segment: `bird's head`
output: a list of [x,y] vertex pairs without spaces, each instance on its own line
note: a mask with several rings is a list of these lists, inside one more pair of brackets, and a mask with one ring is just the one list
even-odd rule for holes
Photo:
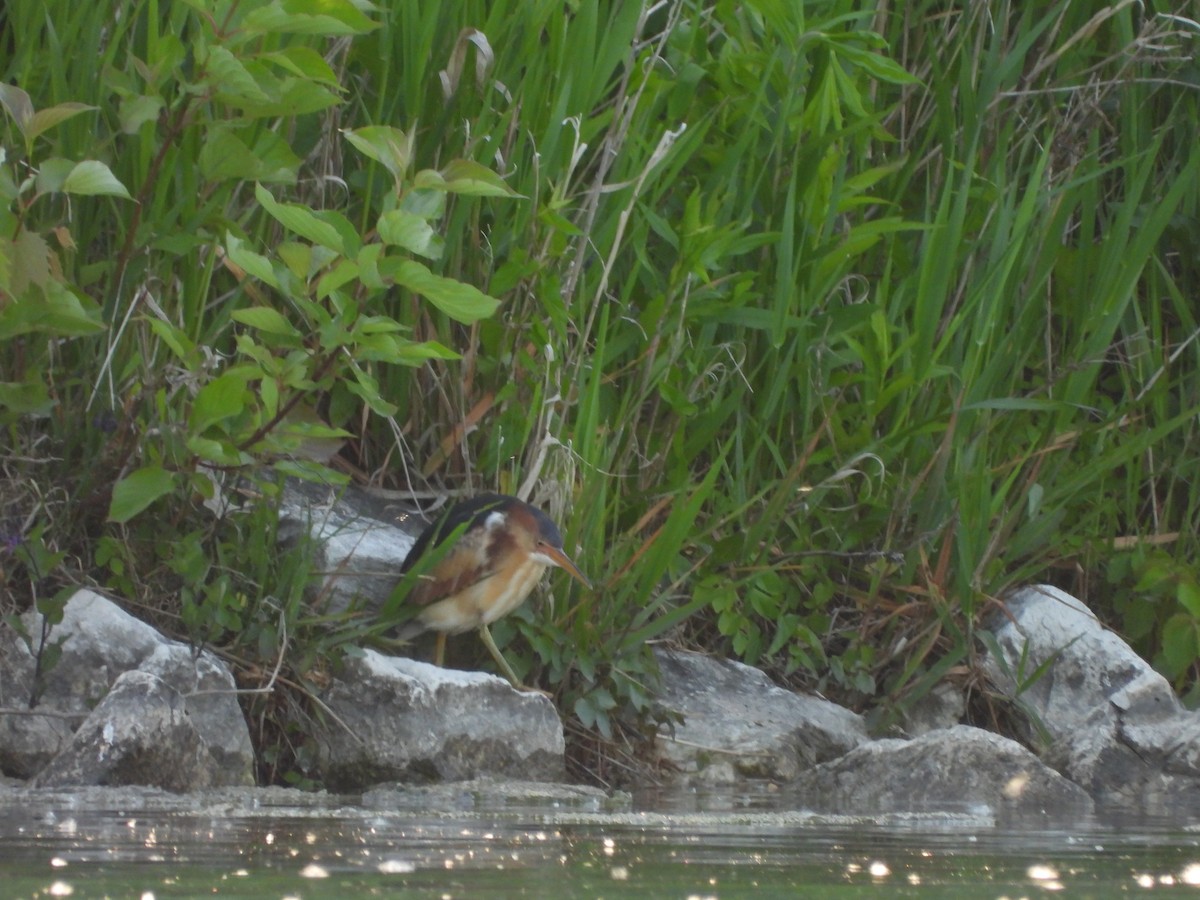
[[511,497],[508,502],[490,512],[485,527],[495,528],[517,552],[523,553],[541,565],[559,567],[590,589],[592,584],[564,551],[561,534],[552,520],[538,508]]

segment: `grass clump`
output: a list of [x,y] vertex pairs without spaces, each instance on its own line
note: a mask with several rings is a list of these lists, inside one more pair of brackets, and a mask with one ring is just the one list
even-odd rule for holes
[[[361,480],[394,488],[518,491],[548,509],[598,589],[520,612],[493,630],[521,675],[556,692],[581,748],[642,735],[653,718],[653,642],[669,638],[767,667],[779,680],[820,689],[885,721],[947,677],[972,687],[983,616],[1013,584],[1048,579],[1081,594],[1182,688],[1194,681],[1200,645],[1194,573],[1196,371],[1197,40],[1188,11],[1057,3],[947,9],[943,4],[489,4],[467,0],[433,9],[416,4],[139,3],[117,21],[100,9],[16,2],[5,6],[3,209],[0,213],[0,412],[6,429],[5,578],[13,596],[45,603],[63,583],[91,579],[152,607],[180,633],[221,648],[247,672],[270,673],[281,658],[295,684],[339,647],[303,604],[304,564],[279,562],[268,523],[279,476]],[[220,502],[248,482],[261,498],[245,507]],[[331,442],[340,448],[338,472],[312,459]]]

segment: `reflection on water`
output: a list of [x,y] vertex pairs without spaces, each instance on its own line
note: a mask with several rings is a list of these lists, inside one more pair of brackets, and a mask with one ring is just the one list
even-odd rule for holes
[[742,803],[744,812],[629,812],[614,815],[593,811],[546,807],[451,813],[342,806],[328,798],[320,805],[251,809],[211,802],[204,808],[149,808],[140,803],[135,810],[81,808],[64,796],[42,807],[0,804],[0,872],[3,897],[327,897],[404,895],[438,897],[510,896],[605,897],[638,895],[705,898],[805,892],[805,896],[1029,897],[1063,891],[1072,898],[1153,892],[1153,896],[1196,896],[1200,883],[1200,833],[1176,827],[1101,828],[1091,825],[1073,833],[1038,829],[1035,821],[1017,829],[991,827],[967,816],[857,823],[758,810],[759,802]]

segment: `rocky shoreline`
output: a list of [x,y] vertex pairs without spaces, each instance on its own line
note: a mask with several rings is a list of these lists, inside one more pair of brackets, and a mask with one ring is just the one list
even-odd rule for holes
[[[662,648],[656,650],[663,677],[659,702],[675,724],[660,728],[653,747],[680,790],[716,790],[769,784],[786,807],[818,814],[964,813],[995,819],[1032,815],[1073,821],[1093,815],[1200,819],[1200,716],[1184,709],[1168,683],[1077,599],[1051,587],[1033,586],[1014,593],[985,626],[995,638],[982,666],[992,688],[1021,709],[1029,730],[1012,738],[960,723],[965,703],[947,683],[905,721],[905,733],[873,739],[862,717],[825,699],[780,688],[756,669],[731,661]],[[50,632],[62,655],[41,680],[37,703],[30,709],[37,660],[13,629],[0,630],[0,769],[11,788],[54,791],[95,786],[145,786],[178,793],[252,787],[257,763],[232,673],[217,656],[169,639],[96,592],[80,589]],[[448,670],[366,649],[330,679],[318,698],[326,714],[302,725],[312,729],[318,749],[314,776],[330,790],[367,797],[371,791],[428,790],[427,785],[541,783],[576,792],[565,781],[563,725],[552,702],[541,694],[517,691],[494,675]],[[393,554],[406,552],[405,534],[358,533],[339,520],[331,531],[347,541],[348,553],[327,542],[326,569],[346,581],[325,586],[333,596],[372,589],[354,569],[355,548],[390,546]],[[41,634],[43,622],[31,611],[23,622],[28,634]]]

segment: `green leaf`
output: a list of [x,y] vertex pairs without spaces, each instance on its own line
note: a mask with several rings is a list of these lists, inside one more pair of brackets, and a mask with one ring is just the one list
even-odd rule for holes
[[242,23],[242,29],[247,32],[258,32],[272,34],[301,34],[321,36],[348,36],[365,33],[378,28],[379,24],[368,18],[362,10],[374,12],[379,8],[366,0],[276,0],[248,13]]
[[351,282],[360,277],[360,271],[357,263],[349,260],[341,260],[329,271],[324,274],[318,281],[316,291],[316,298],[324,299],[346,284]]
[[260,166],[250,148],[228,129],[216,127],[209,130],[207,138],[198,155],[198,162],[201,175],[209,181],[218,181],[230,179],[247,180],[258,178]]
[[877,80],[895,84],[921,84],[920,80],[908,72],[892,59],[851,43],[827,38],[820,35],[819,39],[829,47],[835,54],[859,67]]
[[156,317],[149,319],[148,325],[155,334],[172,352],[180,360],[186,362],[190,360],[195,349],[195,345],[183,331],[175,326]]
[[104,163],[92,160],[79,162],[64,181],[63,192],[79,195],[106,195],[117,196],[127,199],[133,199],[124,186]]
[[341,98],[327,88],[310,81],[293,77],[285,77],[276,87],[277,95],[266,102],[244,101],[239,104],[244,115],[253,118],[295,117],[321,111],[341,103]]
[[[46,241],[39,233],[25,230],[12,240],[0,236],[0,254],[8,263],[4,278],[0,285],[13,295],[20,296],[31,286],[44,287],[50,282],[50,259],[52,254]],[[20,313],[26,314],[22,318],[32,317],[40,311],[27,305]],[[12,307],[0,307],[0,318],[8,318],[13,311]],[[0,324],[0,337],[6,336],[4,327]]]
[[381,394],[378,381],[361,367],[352,363],[351,368],[356,380],[348,380],[343,383],[344,387],[364,402],[376,413],[382,416],[394,416],[399,408],[383,398]]
[[30,96],[22,89],[14,85],[0,83],[0,103],[8,113],[23,135],[29,140],[27,129],[34,115],[34,108]]
[[39,378],[30,378],[20,382],[0,382],[0,407],[16,415],[43,414],[49,413],[56,403],[51,397],[44,381]]
[[214,46],[210,48],[206,67],[209,79],[217,89],[217,97],[227,102],[248,101],[262,103],[270,102],[273,98],[266,92],[242,62],[229,50],[222,46]]
[[363,285],[375,291],[382,291],[386,286],[379,275],[378,264],[385,247],[379,243],[370,243],[362,248],[357,256],[356,261],[359,271],[359,279]]
[[202,387],[193,401],[189,422],[191,432],[197,435],[202,434],[212,424],[240,415],[245,407],[247,396],[245,372],[231,371],[222,374]]
[[245,248],[243,241],[231,232],[226,233],[226,251],[231,262],[249,274],[275,288],[280,288],[278,280],[268,259]]
[[272,307],[250,307],[245,309],[235,310],[230,314],[233,319],[241,323],[268,333],[290,337],[300,338],[301,334],[282,313]]
[[523,197],[508,186],[499,175],[486,167],[473,161],[460,159],[452,161],[440,171],[423,170],[417,174],[414,180],[414,186],[419,189],[432,189],[465,195],[518,198]]
[[1176,591],[1177,601],[1194,617],[1200,621],[1200,585],[1186,578],[1178,584]]
[[189,450],[202,460],[222,466],[233,467],[248,465],[253,462],[253,457],[249,454],[238,450],[236,446],[228,439],[222,440],[193,435],[187,439],[187,446]]
[[46,109],[40,110],[34,114],[24,130],[26,139],[30,142],[36,137],[66,120],[84,112],[97,109],[97,107],[75,102],[66,102]]
[[150,95],[143,95],[124,98],[119,105],[118,115],[121,131],[126,134],[135,134],[148,122],[156,121],[165,105],[161,97]]
[[339,228],[327,221],[323,221],[316,212],[299,204],[279,202],[259,183],[254,191],[258,201],[270,215],[291,231],[313,242],[342,254],[346,254],[346,245]]
[[263,53],[259,58],[264,61],[269,62],[301,78],[325,84],[336,89],[341,89],[337,76],[322,56],[314,49],[309,47],[293,46],[279,51]]
[[441,218],[445,214],[446,200],[446,195],[444,191],[412,189],[405,193],[400,202],[399,208],[427,220],[433,220]]
[[384,277],[391,277],[394,283],[423,296],[452,318],[467,325],[493,315],[500,302],[468,284],[434,274],[427,267],[413,260],[385,260],[380,263],[380,270]]
[[155,501],[173,490],[175,483],[175,476],[158,465],[151,465],[135,471],[115,484],[113,488],[108,520],[117,523],[123,523],[128,521]]
[[381,241],[387,244],[398,246],[417,254],[435,260],[440,259],[443,251],[443,243],[441,239],[424,218],[400,209],[395,209],[381,215],[377,224],[377,230]]
[[399,178],[408,170],[413,158],[414,135],[391,126],[374,125],[352,130],[341,130],[349,143],[369,158],[382,164],[395,178]]
[[214,127],[208,131],[208,138],[200,151],[198,158],[201,174],[211,181],[232,180],[250,180],[294,185],[301,162],[284,139],[273,131],[264,131],[258,137],[253,148],[248,146],[232,128]]
[[1200,652],[1197,640],[1197,625],[1190,615],[1181,613],[1171,617],[1165,624],[1162,633],[1162,656],[1169,670],[1170,677],[1174,677],[1183,672],[1195,662]]
[[49,194],[62,192],[67,179],[77,165],[76,161],[55,157],[44,159],[38,169],[36,179],[36,189],[38,194]]

